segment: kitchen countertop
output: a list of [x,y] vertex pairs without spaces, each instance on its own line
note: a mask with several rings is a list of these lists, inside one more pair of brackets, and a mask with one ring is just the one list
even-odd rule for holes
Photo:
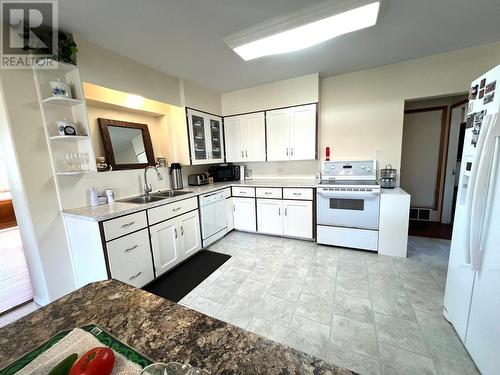
[[137,204],[117,201],[110,204],[107,204],[96,207],[85,207],[61,211],[62,216],[91,221],[102,221],[144,210],[160,206],[211,192],[233,186],[260,187],[278,187],[301,188],[315,188],[318,184],[313,180],[299,179],[295,180],[275,179],[253,179],[255,180],[237,181],[221,182],[200,186],[187,186],[184,190],[191,191],[191,193],[175,197],[163,199],[158,201],[142,204]]
[[[255,179],[253,180],[221,182],[199,186],[188,186],[183,190],[192,192],[177,197],[167,198],[154,202],[139,204],[123,202],[118,201],[96,207],[85,207],[62,211],[61,214],[66,217],[90,221],[105,221],[117,217],[141,211],[197,196],[233,186],[256,187],[306,188],[315,188],[320,186],[315,180],[303,179]],[[400,195],[408,195],[402,188],[396,188],[394,189],[381,189],[381,194]]]
[[381,194],[388,195],[409,195],[408,193],[401,188],[399,187],[397,187],[393,189],[387,189],[381,188]]
[[107,331],[125,343],[155,361],[170,362],[168,361],[188,362],[192,365],[203,368],[214,374],[333,374],[346,375],[355,373],[326,363],[319,359],[254,334],[133,287],[114,280],[109,280],[90,284],[0,329],[0,368],[4,367],[59,332],[92,323]]

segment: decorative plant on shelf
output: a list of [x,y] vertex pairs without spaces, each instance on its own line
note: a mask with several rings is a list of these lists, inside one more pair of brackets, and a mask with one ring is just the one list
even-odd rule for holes
[[66,63],[77,65],[76,58],[76,54],[78,50],[77,46],[73,38],[73,35],[69,33],[65,33],[60,31],[58,41],[58,55],[57,59]]
[[[67,63],[74,65],[77,65],[77,61],[76,56],[78,49],[72,34],[59,30],[58,33],[58,56],[51,56],[55,60]],[[50,45],[50,40],[52,37],[52,29],[47,27],[41,27],[37,28],[36,32],[36,36],[40,39],[40,41],[46,45]],[[40,50],[40,46],[34,46],[32,47]],[[46,52],[49,55],[51,52],[48,48]],[[30,49],[31,47],[25,47],[25,49]]]

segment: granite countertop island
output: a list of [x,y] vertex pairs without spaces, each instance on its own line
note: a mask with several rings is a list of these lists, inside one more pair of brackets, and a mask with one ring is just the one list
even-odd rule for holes
[[350,371],[330,365],[319,359],[254,334],[151,294],[114,280],[109,280],[88,285],[0,329],[0,369],[47,340],[60,331],[92,323],[107,331],[125,343],[155,361],[166,362],[173,361],[188,362],[192,365],[206,369],[212,374],[356,374]]

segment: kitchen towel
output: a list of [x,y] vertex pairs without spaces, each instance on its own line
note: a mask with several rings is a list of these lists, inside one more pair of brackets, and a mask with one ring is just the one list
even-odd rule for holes
[[[56,344],[43,353],[17,373],[16,375],[46,375],[59,363],[68,356],[73,353],[77,353],[79,358],[86,352],[91,349],[97,347],[106,347],[91,334],[79,328],[75,328],[67,335]],[[115,352],[115,363],[112,375],[139,375],[142,369],[139,365],[129,361],[122,355]]]

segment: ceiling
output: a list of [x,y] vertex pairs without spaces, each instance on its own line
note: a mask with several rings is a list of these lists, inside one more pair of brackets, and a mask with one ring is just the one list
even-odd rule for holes
[[319,71],[322,76],[335,75],[435,54],[500,40],[500,0],[388,0],[378,23],[375,27],[348,34],[302,51],[281,55],[267,57],[245,62],[224,44],[223,37],[274,17],[288,14],[321,1],[315,0],[103,0],[59,0],[60,27],[101,46],[171,75],[186,78],[219,92],[225,92]]

